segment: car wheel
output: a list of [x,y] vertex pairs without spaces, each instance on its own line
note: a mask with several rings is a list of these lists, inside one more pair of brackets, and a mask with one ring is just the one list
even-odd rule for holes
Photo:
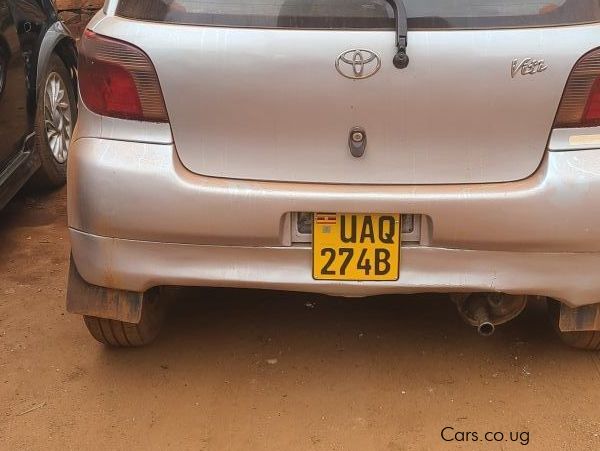
[[57,55],[53,54],[50,59],[46,73],[40,85],[41,89],[38,98],[35,129],[36,133],[35,146],[41,161],[41,166],[32,179],[32,184],[39,188],[54,188],[64,185],[66,181],[68,151],[70,146],[77,117],[77,103],[70,72],[62,61]]
[[115,347],[139,347],[147,345],[153,342],[158,336],[162,328],[166,314],[166,303],[160,298],[158,290],[157,290],[143,300],[141,321],[137,324],[89,316],[84,316],[84,322],[89,332],[96,340],[105,345]]
[[564,343],[574,348],[593,351],[600,351],[600,331],[589,331],[567,332],[561,331],[559,327],[560,313],[561,303],[552,299],[548,299],[548,312],[553,326],[556,332]]

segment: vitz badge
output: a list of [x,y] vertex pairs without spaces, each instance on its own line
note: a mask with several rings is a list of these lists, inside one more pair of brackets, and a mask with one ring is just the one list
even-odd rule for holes
[[531,58],[526,58],[520,62],[516,59],[512,61],[511,75],[514,79],[518,74],[525,75],[532,75],[546,71],[548,67],[543,59],[538,60]]

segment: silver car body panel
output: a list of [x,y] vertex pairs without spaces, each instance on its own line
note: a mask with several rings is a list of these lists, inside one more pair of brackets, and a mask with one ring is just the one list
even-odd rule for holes
[[[252,29],[160,24],[109,16],[93,24],[93,31],[130,42],[146,51],[155,65],[167,105],[176,148],[183,165],[192,172],[215,177],[290,182],[374,184],[458,184],[514,181],[530,176],[542,161],[564,85],[576,61],[586,52],[598,46],[600,28],[596,25],[529,29],[422,31],[410,32],[412,64],[404,71],[393,68],[394,32],[382,31],[339,31]],[[367,48],[381,56],[383,66],[375,76],[361,80],[348,80],[335,70],[336,57],[351,48]],[[364,158],[353,158],[348,149],[348,134],[353,126],[365,128],[369,144]],[[548,69],[538,74],[511,76],[512,62],[528,58],[543,59]]]
[[172,144],[173,140],[170,125],[165,123],[159,123],[125,120],[97,115],[81,104],[79,110],[78,116],[77,133],[77,138],[101,138],[111,140],[129,141],[140,142],[140,139],[135,137],[143,137],[142,141],[147,143],[164,144]]

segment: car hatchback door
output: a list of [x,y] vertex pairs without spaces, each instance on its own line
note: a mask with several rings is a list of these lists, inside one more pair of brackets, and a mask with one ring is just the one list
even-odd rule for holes
[[[120,0],[116,14],[137,22],[118,21],[111,33],[141,47],[153,60],[162,88],[179,157],[190,172],[217,177],[277,181],[364,184],[458,184],[514,181],[530,176],[541,163],[565,83],[578,57],[598,45],[597,26],[585,24],[599,19],[600,6],[597,0],[527,1],[499,0],[405,0],[408,22],[408,67],[399,69],[393,64],[397,49],[395,10],[387,0],[246,0],[218,1],[179,0],[173,2]],[[359,148],[352,150],[354,137]]]

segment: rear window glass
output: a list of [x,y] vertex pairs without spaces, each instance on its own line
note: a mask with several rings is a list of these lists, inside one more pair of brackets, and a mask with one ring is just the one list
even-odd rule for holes
[[[388,1],[384,0],[216,0],[209,1],[197,0],[120,0],[117,10],[118,15],[129,18],[160,22],[217,26],[285,28],[332,29],[395,29],[394,11]],[[410,29],[433,29],[456,28],[460,29],[526,27],[566,25],[595,22],[600,20],[600,0],[405,0]]]

